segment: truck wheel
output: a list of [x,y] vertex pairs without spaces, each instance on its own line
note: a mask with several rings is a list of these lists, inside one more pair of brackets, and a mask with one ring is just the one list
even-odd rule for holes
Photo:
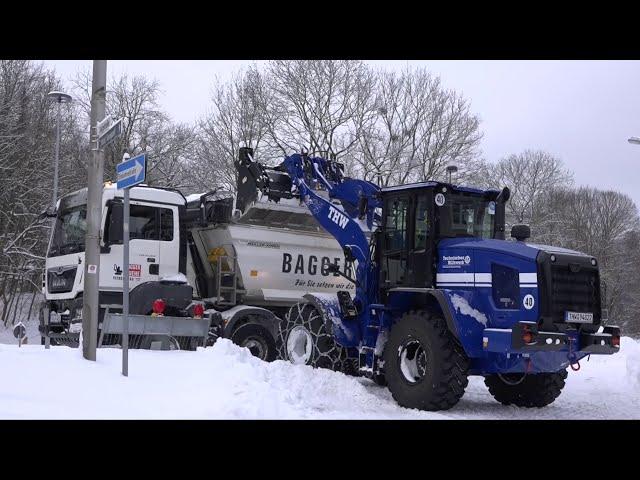
[[312,304],[300,303],[291,307],[287,313],[284,320],[279,324],[278,341],[278,354],[280,359],[287,360],[293,364],[308,365],[318,368],[325,368],[336,371],[341,371],[345,369],[345,363],[347,359],[346,350],[335,342],[332,334],[327,331],[324,320],[321,314]]
[[388,386],[388,384],[386,378],[384,374],[374,374],[371,379],[376,385],[384,387],[384,386]]
[[523,379],[522,374],[493,374],[485,377],[485,383],[488,388],[491,395],[499,402],[505,405],[512,405],[529,408],[534,407],[540,408],[551,404],[560,394],[565,385],[565,381],[568,375],[566,369],[555,373],[527,374]]
[[276,358],[276,345],[275,340],[267,328],[257,324],[245,324],[236,329],[231,336],[231,341],[241,347],[248,348],[253,355],[267,362],[273,362]]
[[463,395],[468,382],[467,374],[468,360],[462,348],[456,341],[448,329],[444,320],[438,315],[423,311],[412,311],[405,314],[391,329],[384,353],[384,362],[385,378],[393,397],[401,406],[432,411],[449,409],[457,403]]

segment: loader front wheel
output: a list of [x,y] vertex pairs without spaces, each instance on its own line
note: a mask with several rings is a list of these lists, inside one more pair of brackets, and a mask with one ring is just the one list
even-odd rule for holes
[[464,393],[467,384],[468,358],[447,327],[445,322],[439,315],[424,311],[412,311],[404,314],[392,327],[384,351],[384,367],[386,380],[393,397],[401,406],[429,411],[446,410],[456,405]]
[[566,369],[558,372],[552,373],[526,374],[523,378],[523,374],[494,374],[485,376],[485,384],[488,388],[491,395],[499,402],[505,405],[514,405],[519,407],[532,408],[534,407],[539,408],[552,404],[560,394],[565,385],[565,381],[568,375]]
[[295,364],[308,365],[318,368],[325,368],[336,371],[342,371],[347,359],[345,349],[336,343],[331,332],[327,331],[324,319],[316,307],[307,303],[300,303],[291,307],[287,313],[284,320],[280,323],[277,341],[279,358]]

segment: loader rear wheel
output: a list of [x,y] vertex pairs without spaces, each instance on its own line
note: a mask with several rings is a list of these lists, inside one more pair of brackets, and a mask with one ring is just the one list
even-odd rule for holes
[[491,395],[499,402],[505,405],[514,405],[520,407],[531,408],[535,407],[538,408],[546,406],[554,402],[561,392],[565,385],[565,381],[568,375],[566,369],[555,373],[550,373],[528,374],[523,378],[523,374],[518,373],[514,374],[504,374],[500,375],[496,374],[485,376],[485,383],[488,388]]
[[424,311],[412,311],[407,313],[392,327],[384,351],[384,362],[385,378],[393,397],[401,406],[429,411],[446,410],[456,405],[464,393],[467,384],[468,358],[447,327],[445,322],[439,315]]
[[336,371],[343,371],[346,359],[346,350],[335,342],[332,334],[327,329],[322,315],[313,305],[306,303],[300,303],[291,307],[287,313],[284,320],[280,323],[277,342],[279,358],[295,364],[309,365],[318,368],[324,368]]

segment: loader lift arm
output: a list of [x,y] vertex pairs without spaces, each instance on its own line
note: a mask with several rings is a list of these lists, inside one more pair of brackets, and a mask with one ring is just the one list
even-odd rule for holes
[[[379,224],[381,219],[376,210],[381,207],[380,188],[371,182],[343,177],[342,164],[319,157],[309,157],[306,153],[289,155],[278,167],[268,167],[254,161],[252,149],[244,147],[239,151],[238,170],[240,176],[250,178],[239,178],[239,184],[251,183],[271,200],[278,201],[282,198],[297,198],[306,205],[310,212],[323,228],[336,239],[344,251],[347,262],[357,262],[355,274],[356,293],[354,301],[360,313],[368,315],[366,306],[376,303],[378,269],[370,253],[370,244],[365,231],[371,231]],[[323,197],[317,192],[317,188],[327,191],[329,199]],[[339,206],[330,200],[340,200]]]

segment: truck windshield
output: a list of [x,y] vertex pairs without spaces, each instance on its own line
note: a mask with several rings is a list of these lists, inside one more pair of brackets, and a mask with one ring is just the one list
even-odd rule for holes
[[80,205],[60,212],[56,219],[54,231],[49,252],[49,257],[64,255],[84,251],[85,245],[86,223],[86,205]]
[[489,239],[494,237],[495,214],[496,204],[483,197],[454,193],[448,196],[445,206],[440,216],[444,215],[449,218],[441,219],[441,235],[451,237],[466,237],[470,236],[480,238]]

